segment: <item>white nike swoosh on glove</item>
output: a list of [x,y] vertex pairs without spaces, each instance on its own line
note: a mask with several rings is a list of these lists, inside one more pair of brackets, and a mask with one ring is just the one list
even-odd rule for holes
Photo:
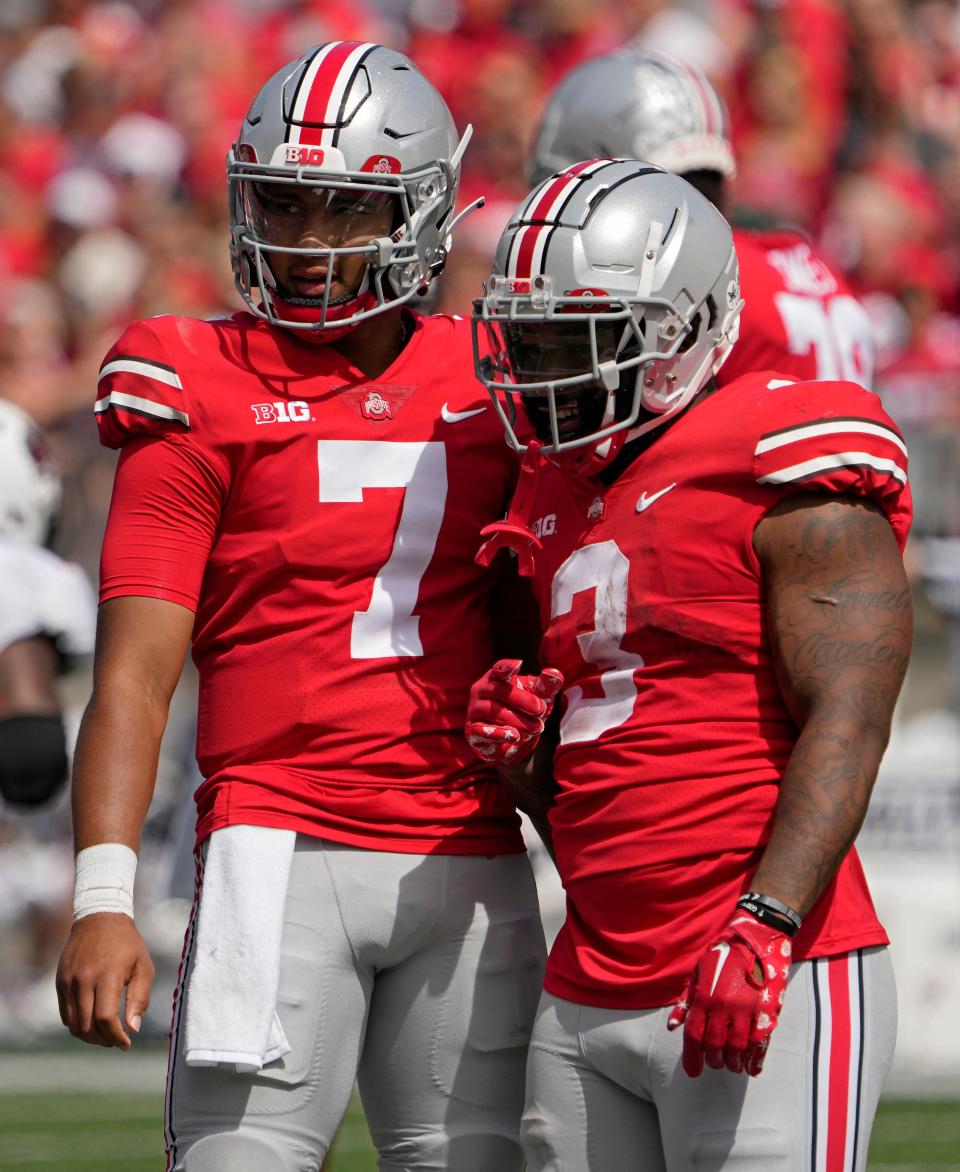
[[718,953],[718,959],[712,983],[709,991],[709,995],[713,995],[715,989],[730,950],[730,945],[724,941],[714,946],[711,946],[710,951],[714,951]]

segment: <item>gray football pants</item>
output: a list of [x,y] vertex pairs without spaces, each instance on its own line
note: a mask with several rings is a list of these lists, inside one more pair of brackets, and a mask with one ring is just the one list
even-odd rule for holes
[[167,1088],[167,1167],[178,1172],[315,1172],[335,1135],[356,1080],[382,1169],[514,1172],[524,1164],[519,1141],[526,1052],[541,986],[545,951],[532,872],[525,854],[494,857],[382,853],[341,846],[300,835],[297,840],[285,910],[278,1012],[292,1051],[256,1074],[241,1074],[219,1067],[188,1067],[183,1060],[183,1029],[176,1001]]
[[893,972],[886,949],[875,948],[796,964],[761,1075],[754,1077],[706,1068],[701,1076],[691,1080],[680,1067],[682,1030],[667,1032],[668,1009],[620,1011],[582,1006],[543,994],[530,1048],[523,1139],[532,1172],[864,1172],[872,1123],[894,1050],[897,1014]]

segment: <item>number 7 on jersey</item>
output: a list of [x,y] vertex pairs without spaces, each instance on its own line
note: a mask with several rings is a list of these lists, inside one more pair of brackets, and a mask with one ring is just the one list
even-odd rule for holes
[[447,470],[444,444],[437,441],[414,442],[367,440],[318,440],[319,502],[362,502],[365,488],[405,488],[404,498],[391,552],[373,581],[371,600],[366,610],[354,612],[351,633],[351,656],[356,659],[423,655],[418,616],[413,613],[419,594],[421,581],[435,551],[447,496]]

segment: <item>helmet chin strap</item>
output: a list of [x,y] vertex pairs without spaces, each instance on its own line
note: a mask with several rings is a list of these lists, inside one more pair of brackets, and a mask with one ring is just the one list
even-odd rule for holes
[[282,317],[289,322],[302,322],[306,329],[291,329],[302,342],[313,345],[325,345],[338,340],[349,334],[360,323],[356,322],[340,326],[336,324],[337,320],[352,317],[357,313],[372,308],[377,304],[377,300],[370,288],[370,264],[366,266],[363,277],[356,293],[347,300],[335,305],[327,305],[322,324],[317,318],[318,311],[323,308],[314,305],[302,306],[291,303],[278,294],[276,279],[265,257],[263,264],[266,284],[269,284],[270,301],[274,316]]

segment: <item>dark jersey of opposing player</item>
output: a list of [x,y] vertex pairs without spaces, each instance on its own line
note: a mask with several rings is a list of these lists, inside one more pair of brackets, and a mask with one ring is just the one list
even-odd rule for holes
[[[535,582],[545,632],[540,661],[565,673],[561,738],[554,765],[560,793],[551,815],[557,863],[568,897],[568,917],[549,959],[546,988],[559,997],[597,1006],[636,1008],[665,1005],[680,995],[704,943],[723,928],[737,897],[747,889],[767,838],[781,778],[798,733],[779,690],[766,632],[762,571],[752,544],[755,526],[779,500],[799,492],[844,493],[869,498],[885,511],[902,547],[911,515],[904,441],[874,395],[850,383],[802,383],[768,372],[731,383],[682,414],[608,489],[595,479],[573,479],[548,462],[540,475],[531,519],[544,547],[537,556]],[[820,956],[885,942],[855,852],[851,851],[794,941],[797,957]]]
[[488,769],[477,762],[461,735],[468,687],[489,665],[488,577],[473,561],[477,533],[501,514],[514,479],[514,460],[473,373],[469,326],[458,318],[412,316],[413,334],[397,361],[377,380],[368,380],[330,347],[311,345],[240,312],[214,322],[165,316],[133,324],[110,351],[101,370],[97,411],[102,443],[122,449],[101,565],[101,600],[130,595],[166,599],[196,611],[192,652],[199,671],[198,759],[205,781],[197,793],[200,838],[221,826],[240,823],[285,827],[376,850],[493,854],[522,849],[517,817]]
[[871,389],[874,366],[874,340],[869,317],[842,277],[814,252],[807,238],[791,230],[768,231],[733,230],[740,271],[741,291],[745,303],[740,322],[740,337],[716,378],[721,386],[754,371],[771,369],[805,380],[849,380]]

